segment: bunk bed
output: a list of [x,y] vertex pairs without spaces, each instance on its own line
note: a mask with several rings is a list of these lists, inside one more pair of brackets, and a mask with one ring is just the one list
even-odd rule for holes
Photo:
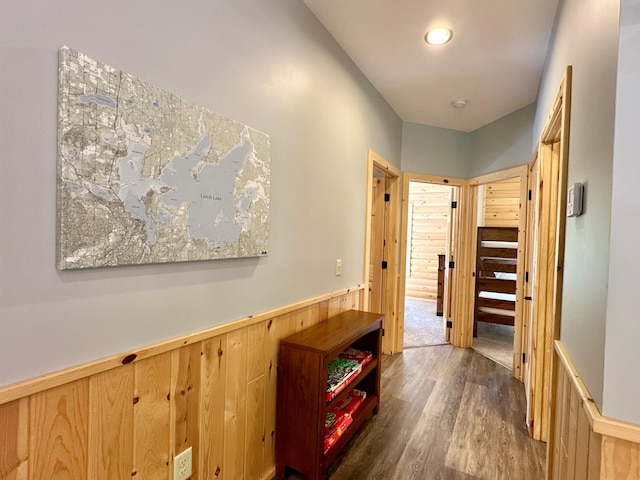
[[482,322],[514,326],[515,317],[516,291],[516,275],[518,244],[518,227],[478,227],[476,263],[475,300],[473,336],[477,338],[477,328],[478,322]]

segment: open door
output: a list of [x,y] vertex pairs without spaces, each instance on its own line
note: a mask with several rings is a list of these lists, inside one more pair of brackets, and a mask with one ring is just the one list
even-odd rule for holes
[[384,314],[382,348],[383,353],[394,354],[398,327],[397,317],[398,263],[398,247],[400,184],[400,170],[369,149],[368,157],[365,238],[364,281],[365,285],[363,303],[364,309]]
[[[528,226],[536,232],[530,233],[532,244],[528,246],[527,259],[533,284],[530,288],[530,307],[528,331],[530,338],[527,355],[528,382],[526,382],[527,410],[527,420],[530,433],[534,439],[545,441],[553,439],[554,411],[548,407],[555,404],[555,396],[552,364],[554,360],[553,349],[554,341],[559,338],[562,295],[564,253],[568,147],[572,69],[568,66],[541,135],[536,157],[531,166],[532,176],[537,178],[531,184],[533,217]],[[550,441],[548,448],[554,448]]]
[[525,357],[523,368],[523,377],[525,388],[527,411],[527,425],[531,425],[530,421],[533,417],[532,380],[532,361],[525,361],[527,356],[531,359],[533,348],[534,305],[533,300],[537,276],[536,260],[537,254],[537,224],[536,220],[539,207],[538,202],[539,168],[537,153],[530,163],[529,172],[527,210],[527,229],[525,253],[526,282],[525,283],[523,317],[523,330],[522,347]]
[[371,187],[372,206],[370,220],[371,241],[368,284],[367,288],[369,294],[368,311],[378,313],[383,313],[384,309],[384,291],[385,291],[383,263],[386,257],[385,235],[386,217],[386,204],[385,200],[386,188],[386,178],[375,172]]
[[445,341],[450,342],[450,337],[452,321],[451,314],[451,303],[453,279],[455,272],[455,259],[456,253],[455,249],[456,239],[456,230],[455,226],[458,220],[457,217],[458,208],[457,210],[458,188],[453,186],[450,191],[449,210],[449,214],[447,220],[447,227],[445,263],[444,288],[444,297],[443,301],[444,307],[443,324]]

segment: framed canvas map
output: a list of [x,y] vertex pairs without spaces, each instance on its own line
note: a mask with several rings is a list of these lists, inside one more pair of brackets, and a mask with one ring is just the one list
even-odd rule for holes
[[57,265],[59,269],[69,269],[258,256],[267,254],[269,231],[270,140],[267,135],[186,101],[173,94],[66,47],[59,50],[57,229]]

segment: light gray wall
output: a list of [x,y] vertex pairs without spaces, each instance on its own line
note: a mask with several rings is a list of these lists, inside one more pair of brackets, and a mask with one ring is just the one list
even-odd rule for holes
[[615,121],[611,234],[611,249],[609,269],[609,284],[606,329],[603,415],[640,424],[640,411],[637,400],[640,396],[640,377],[636,371],[640,362],[640,323],[637,316],[640,311],[639,279],[640,255],[637,250],[640,243],[640,203],[637,197],[640,168],[638,149],[638,112],[640,108],[640,48],[640,2],[636,0],[622,0],[620,15],[620,33]]
[[461,178],[466,178],[467,174],[470,156],[470,142],[469,133],[414,123],[404,122],[402,130],[402,147],[401,164],[402,170],[406,172],[449,176]]
[[[362,282],[367,148],[372,149],[399,167],[402,123],[300,0],[192,0],[188,2],[115,0],[106,4],[76,0],[8,0],[0,17],[0,136],[3,168],[0,183],[0,383],[5,384],[198,330]],[[269,255],[264,258],[58,272],[55,268],[55,228],[57,49],[64,44],[228,117],[271,135],[271,233]],[[343,276],[334,276],[335,258],[343,259]]]
[[563,0],[560,5],[539,94],[533,138],[538,140],[567,66],[573,64],[573,74],[568,183],[585,182],[585,214],[576,218],[568,218],[566,224],[566,248],[562,313],[561,338],[598,407],[602,409],[603,389],[606,306],[609,263],[613,138],[618,32],[618,0]]
[[407,122],[403,124],[401,163],[403,171],[407,172],[451,176],[461,178],[470,178],[526,164],[530,161],[532,153],[532,135],[536,106],[532,104],[522,108],[470,133]]
[[526,164],[530,161],[533,151],[533,126],[536,109],[535,104],[530,104],[511,113],[487,125],[470,133],[470,144],[471,158],[469,164],[468,178],[471,178]]

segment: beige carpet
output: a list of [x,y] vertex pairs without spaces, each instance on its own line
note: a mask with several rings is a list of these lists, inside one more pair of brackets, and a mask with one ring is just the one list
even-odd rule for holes
[[436,316],[436,301],[424,300],[406,297],[405,302],[404,325],[404,348],[413,348],[427,346],[447,344],[444,337],[443,317]]
[[505,325],[493,324],[478,322],[478,337],[473,339],[473,344],[472,348],[482,355],[509,369],[512,369],[513,357],[513,345],[514,327]]
[[[405,302],[404,335],[404,348],[413,348],[446,344],[443,326],[443,317],[436,316],[436,302],[406,297]],[[513,341],[514,327],[480,322],[478,326],[478,337],[473,339],[473,349],[482,355],[507,368],[512,370]]]

